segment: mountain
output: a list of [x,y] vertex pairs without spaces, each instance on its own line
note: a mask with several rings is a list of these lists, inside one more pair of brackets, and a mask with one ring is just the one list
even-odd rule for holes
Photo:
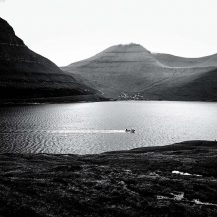
[[79,62],[74,63],[62,68],[65,71],[71,73],[86,84],[100,91],[105,96],[114,100],[121,99],[162,100],[210,100],[217,101],[217,87],[216,83],[217,79],[217,54],[200,58],[184,58],[166,54],[159,54],[153,53],[138,44],[129,44],[127,45],[119,45],[113,46],[90,58]]
[[204,57],[198,58],[190,58],[180,57],[168,54],[156,53],[157,54],[153,54],[155,58],[163,64],[167,66],[176,67],[210,67],[214,66],[217,67],[217,54],[212,55]]
[[96,91],[79,82],[70,74],[61,70],[53,63],[49,60],[37,54],[29,49],[20,38],[17,37],[12,27],[4,20],[0,18],[0,90],[0,102],[17,101],[50,101],[54,100],[65,101],[72,101],[87,100],[93,97],[93,100],[97,100],[97,96]]

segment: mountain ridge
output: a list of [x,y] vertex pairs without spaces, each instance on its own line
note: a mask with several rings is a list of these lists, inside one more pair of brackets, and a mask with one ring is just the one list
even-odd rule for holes
[[67,101],[73,100],[74,96],[78,102],[79,100],[77,96],[80,96],[80,100],[83,100],[83,97],[91,99],[98,100],[97,91],[96,91],[77,81],[72,74],[63,71],[55,64],[48,59],[34,52],[27,47],[23,41],[23,40],[17,37],[12,27],[4,19],[0,18],[0,94],[0,103],[11,102],[47,101],[52,101],[52,98],[61,97],[67,97]]
[[[158,53],[154,53],[153,55],[161,62],[168,66],[177,67],[179,67],[179,65],[176,64],[183,64],[187,67],[190,66],[194,67],[196,66],[200,66],[200,64],[202,64],[201,66],[216,66],[217,68],[217,54],[207,55],[209,56],[198,57],[192,58],[182,57],[170,54]],[[207,63],[207,64],[205,63],[210,61],[211,59],[211,63]],[[184,66],[182,65],[180,65],[182,67]]]
[[[187,58],[177,57],[173,55],[152,53],[141,45],[132,43],[127,45],[118,45],[112,46],[97,54],[87,59],[73,63],[61,69],[67,72],[72,73],[75,77],[79,77],[83,82],[103,93],[107,97],[116,100],[128,100],[132,99],[139,100],[201,100],[217,100],[216,93],[211,91],[216,90],[213,82],[209,83],[211,85],[208,97],[204,97],[203,88],[203,82],[207,82],[201,78],[206,78],[206,74],[212,71],[215,78],[215,74],[217,67],[217,54],[212,55],[200,58]],[[179,89],[184,89],[185,84],[189,92],[185,91],[184,96]],[[194,96],[196,94],[195,89],[196,87],[198,96]],[[188,88],[190,83],[193,88]],[[208,88],[209,88],[209,85],[204,85]],[[193,95],[191,91],[195,92]],[[197,83],[200,81],[200,85]]]

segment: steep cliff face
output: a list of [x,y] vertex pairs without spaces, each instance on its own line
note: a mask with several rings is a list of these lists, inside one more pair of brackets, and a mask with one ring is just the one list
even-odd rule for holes
[[[128,45],[119,45],[111,47],[93,57],[70,65],[62,68],[64,70],[72,73],[87,84],[103,93],[107,97],[114,99],[128,99],[161,100],[217,100],[214,82],[212,82],[212,86],[208,86],[211,84],[209,75],[209,81],[201,78],[206,78],[207,73],[212,72],[212,77],[216,75],[217,62],[215,61],[216,55],[202,58],[192,59],[183,58],[165,54],[156,54],[152,53],[140,45],[136,44],[130,44]],[[203,87],[204,83],[208,90],[204,93]]]
[[14,31],[12,27],[4,20],[1,17],[0,19],[0,33],[1,31],[0,38],[0,43],[2,44],[6,44],[23,45],[24,47],[24,44],[22,40],[16,36]]
[[53,63],[49,60],[35,53],[28,48],[21,39],[16,36],[14,31],[12,27],[4,20],[0,18],[0,87],[0,101],[24,99],[28,101],[28,99],[38,98],[43,99],[53,97],[64,97],[75,96],[77,97],[76,101],[80,99],[76,96],[81,96],[94,95],[95,91],[85,85],[79,83],[72,75],[61,70]]

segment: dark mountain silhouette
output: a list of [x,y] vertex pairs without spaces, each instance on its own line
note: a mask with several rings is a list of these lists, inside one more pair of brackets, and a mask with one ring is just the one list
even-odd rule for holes
[[[79,83],[71,74],[62,71],[53,63],[49,60],[35,53],[28,48],[21,39],[16,36],[12,27],[4,20],[0,18],[0,102],[11,101],[44,101],[61,100],[74,101],[91,99],[97,100],[96,92],[92,89],[83,84]],[[65,96],[65,99],[61,98]]]
[[140,45],[136,44],[130,44],[128,45],[121,45],[113,46],[90,58],[70,65],[62,68],[65,71],[73,74],[82,81],[93,88],[95,88],[104,94],[104,96],[114,99],[133,99],[156,100],[217,100],[216,84],[217,76],[217,54],[200,58],[184,58],[166,54],[158,54],[152,53]]

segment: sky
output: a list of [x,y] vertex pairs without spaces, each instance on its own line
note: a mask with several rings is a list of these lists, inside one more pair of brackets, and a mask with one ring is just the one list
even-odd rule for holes
[[136,43],[140,44],[152,52],[167,53],[187,57],[197,57],[209,55],[217,52],[217,0],[0,0],[0,17],[7,20],[14,29],[17,35],[22,38],[27,46],[36,52],[48,58],[54,62],[59,66],[64,66],[69,64],[92,56],[112,45],[123,44]]

